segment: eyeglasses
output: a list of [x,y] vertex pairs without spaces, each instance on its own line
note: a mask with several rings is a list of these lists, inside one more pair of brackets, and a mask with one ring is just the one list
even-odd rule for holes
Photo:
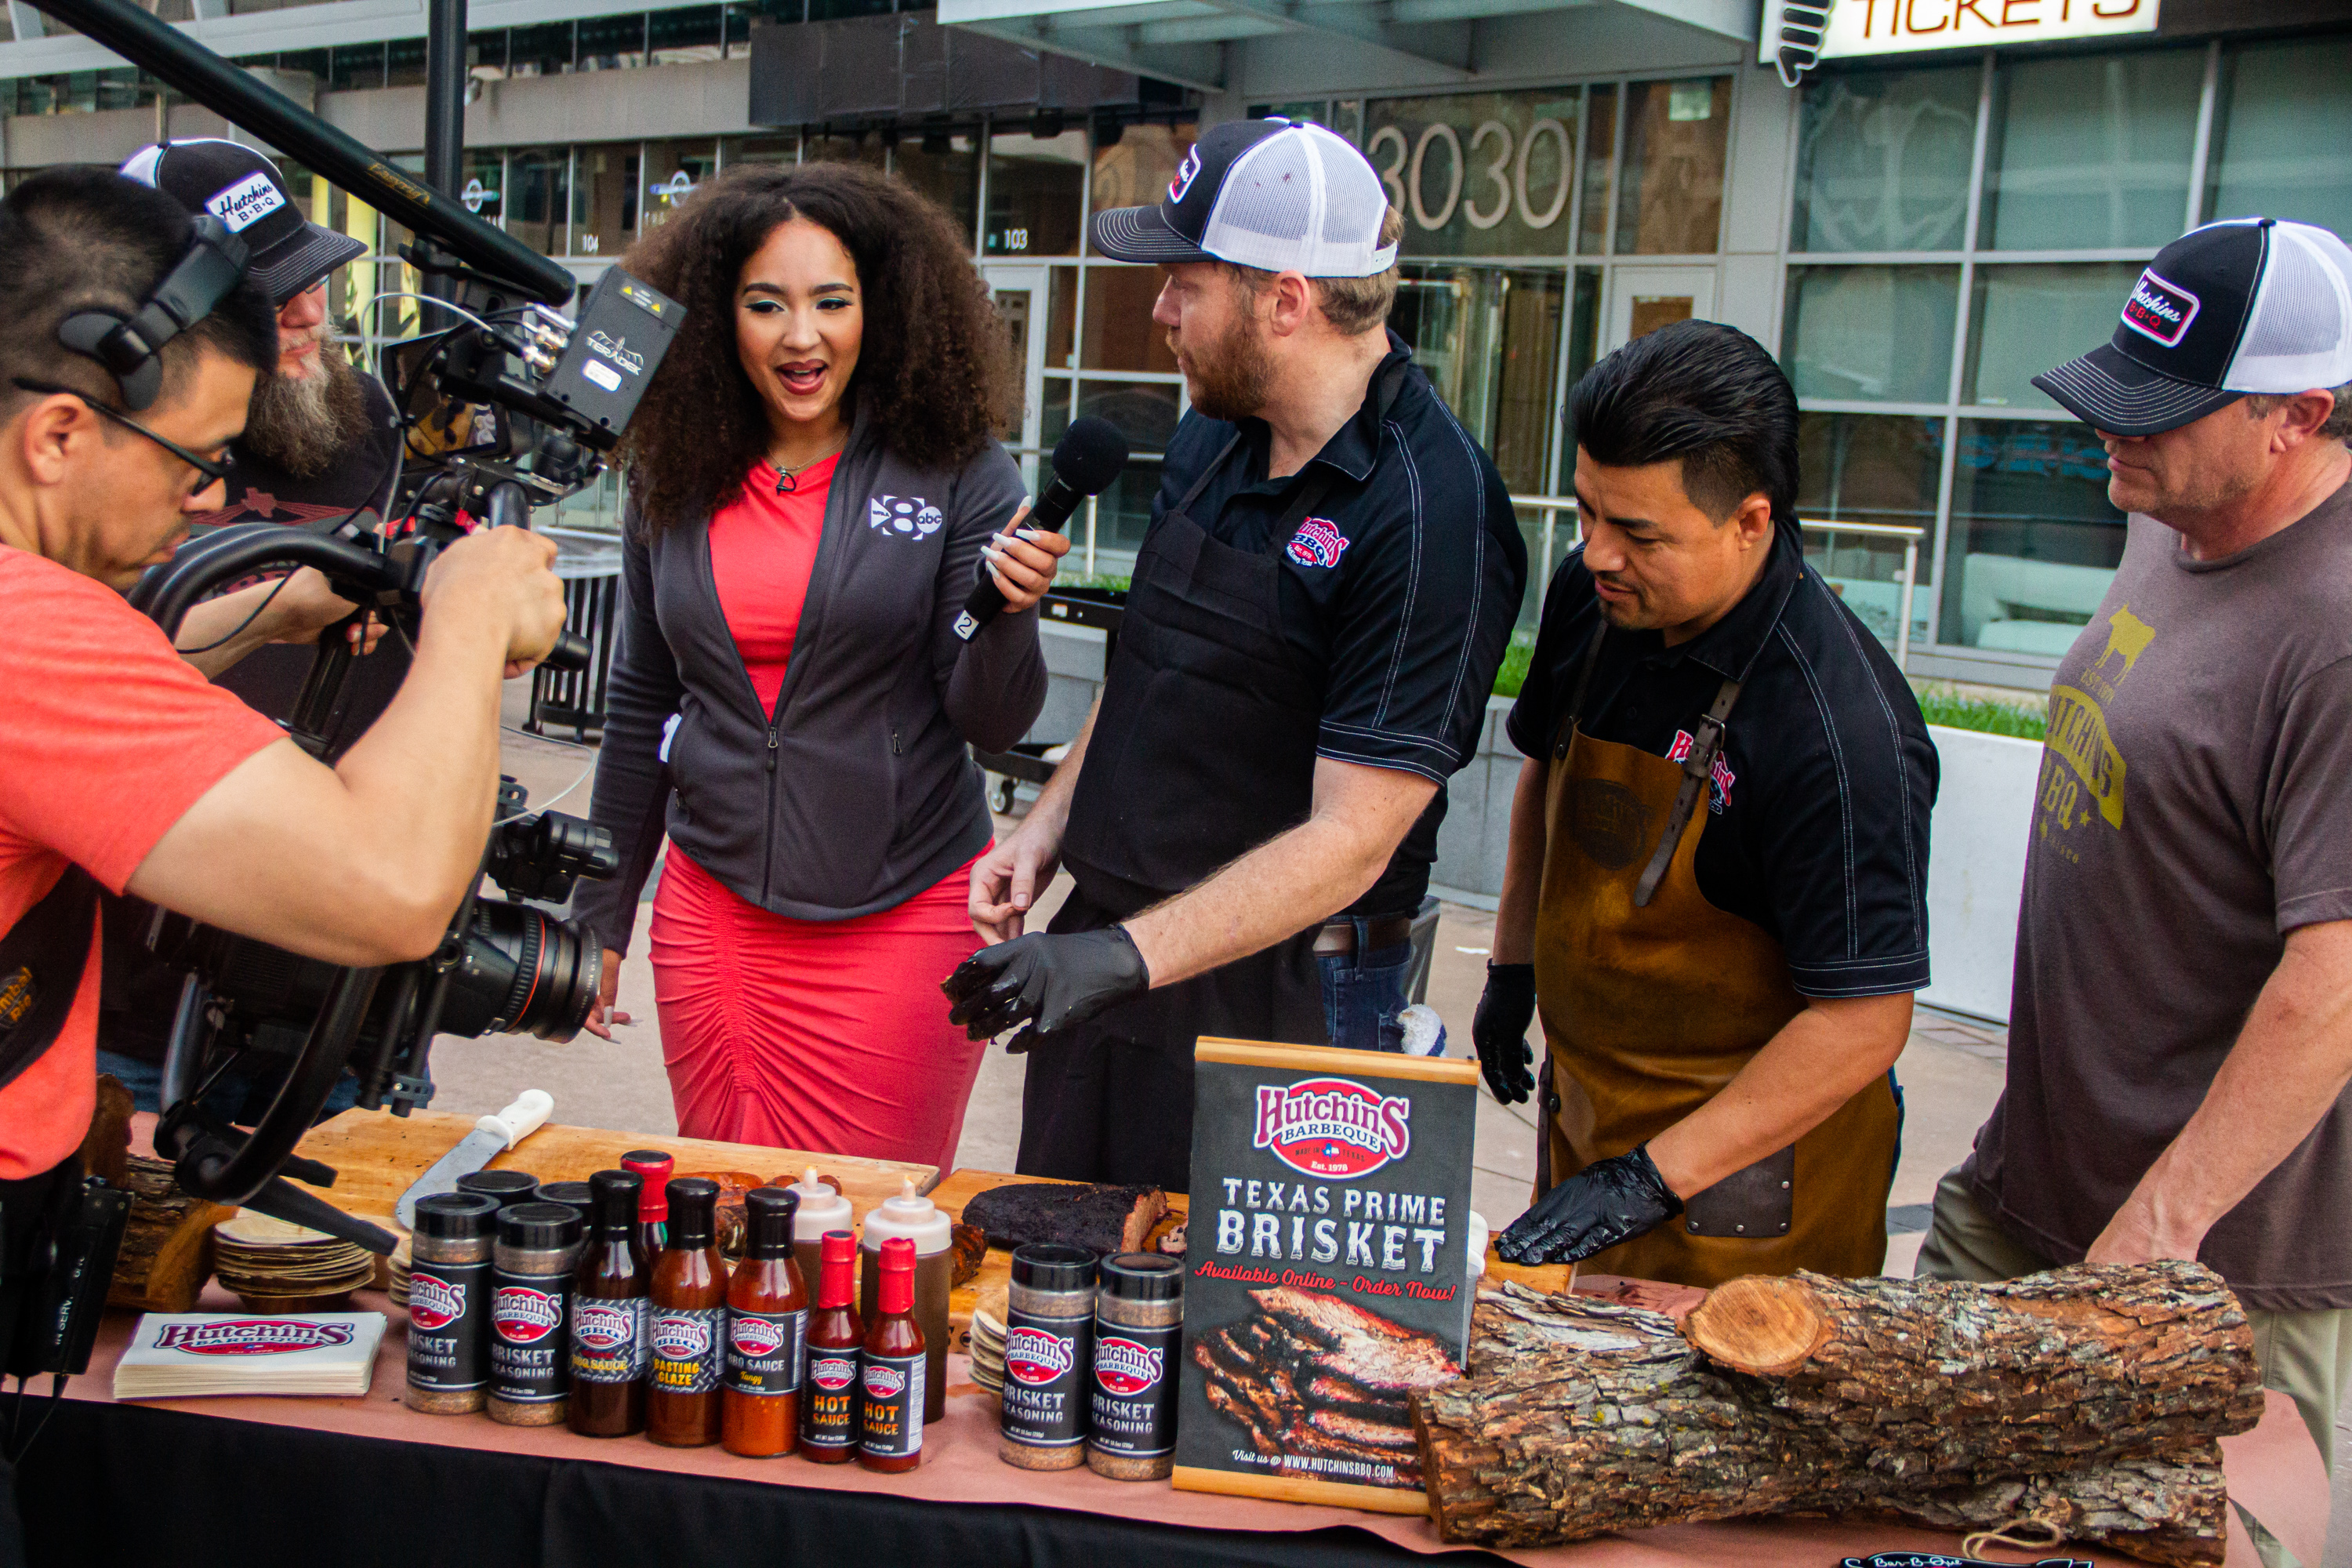
[[21,390],[47,395],[61,395],[76,397],[95,413],[135,433],[194,468],[205,479],[205,489],[216,482],[225,482],[231,477],[235,465],[234,455],[225,451],[219,459],[208,459],[144,426],[123,414],[92,399],[86,394],[71,387],[19,376],[12,378],[13,384]]

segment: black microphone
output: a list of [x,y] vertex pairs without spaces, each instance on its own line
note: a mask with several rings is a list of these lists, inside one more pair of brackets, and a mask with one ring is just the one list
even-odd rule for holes
[[[1052,453],[1053,475],[1024,522],[1024,527],[1059,533],[1081,501],[1103,491],[1118,475],[1129,458],[1129,442],[1115,426],[1099,416],[1087,416],[1073,422]],[[1005,599],[983,564],[980,578],[954,625],[955,634],[967,643],[1004,607]]]

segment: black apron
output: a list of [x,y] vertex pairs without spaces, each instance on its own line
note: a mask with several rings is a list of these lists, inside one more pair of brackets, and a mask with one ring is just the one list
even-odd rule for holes
[[[1149,536],[1136,562],[1119,637],[1071,805],[1062,855],[1077,885],[1048,928],[1056,934],[1104,928],[1183,890],[1309,816],[1326,679],[1282,635],[1280,551],[1338,480],[1328,467],[1305,480],[1258,552],[1224,544],[1190,517],[1191,508],[1242,443],[1238,433]],[[1146,1183],[1181,1192],[1189,1182],[1195,1041],[1202,1036],[1328,1046],[1320,971],[1313,952],[1319,920],[1273,947],[1123,1005],[1030,1049],[1018,1173],[1077,1180]],[[1383,416],[1403,386],[1410,363],[1400,359],[1375,384]]]

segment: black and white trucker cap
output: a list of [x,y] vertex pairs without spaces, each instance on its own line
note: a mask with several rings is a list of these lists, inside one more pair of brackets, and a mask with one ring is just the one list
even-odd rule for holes
[[2167,246],[2137,280],[2110,343],[2032,378],[2032,384],[2095,429],[2124,437],[2149,436],[2182,426],[2250,394],[2289,394],[2352,384],[2352,251],[2336,234],[2315,226],[2252,216],[2205,225]]
[[1117,260],[1163,264],[1218,260],[1270,271],[1294,270],[1308,277],[1369,277],[1387,270],[1395,261],[1396,247],[1379,243],[1389,200],[1378,174],[1353,145],[1320,125],[1273,118],[1224,122],[1208,130],[1187,153],[1163,201],[1156,205],[1110,209],[1094,218],[1091,233],[1096,250]]
[[142,150],[120,168],[121,175],[161,189],[192,212],[210,212],[243,238],[252,258],[247,273],[278,305],[306,290],[337,268],[368,252],[366,243],[307,221],[275,166],[267,158],[241,144],[217,138],[162,142]]

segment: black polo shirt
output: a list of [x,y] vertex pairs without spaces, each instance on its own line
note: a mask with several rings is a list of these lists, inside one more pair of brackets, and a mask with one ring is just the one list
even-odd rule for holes
[[[1688,741],[1727,678],[1744,683],[1728,721],[1694,866],[1699,890],[1714,906],[1759,924],[1784,945],[1795,990],[1811,997],[1862,996],[1917,991],[1929,984],[1926,891],[1931,810],[1938,783],[1938,760],[1910,687],[1882,646],[1804,560],[1794,531],[1779,528],[1759,580],[1723,619],[1694,639],[1669,649],[1659,632],[1611,630],[1603,642],[1583,705],[1585,733],[1668,757]],[[1549,585],[1532,668],[1507,725],[1511,740],[1528,756],[1551,759],[1600,612],[1580,548],[1567,557]]]
[[[1342,761],[1420,773],[1442,786],[1374,886],[1349,912],[1370,917],[1414,912],[1424,895],[1446,801],[1444,782],[1472,759],[1526,581],[1526,550],[1502,479],[1489,457],[1462,428],[1420,372],[1405,364],[1402,384],[1384,419],[1376,406],[1381,374],[1409,359],[1411,349],[1391,332],[1391,352],[1373,376],[1362,406],[1296,475],[1269,479],[1270,428],[1255,417],[1231,424],[1189,412],[1170,441],[1151,520],[1155,527],[1240,432],[1241,443],[1192,504],[1192,518],[1214,537],[1241,550],[1273,552],[1281,564],[1280,611],[1284,636],[1326,679],[1318,753]],[[1271,530],[1317,474],[1336,481],[1307,519],[1281,542]]]

